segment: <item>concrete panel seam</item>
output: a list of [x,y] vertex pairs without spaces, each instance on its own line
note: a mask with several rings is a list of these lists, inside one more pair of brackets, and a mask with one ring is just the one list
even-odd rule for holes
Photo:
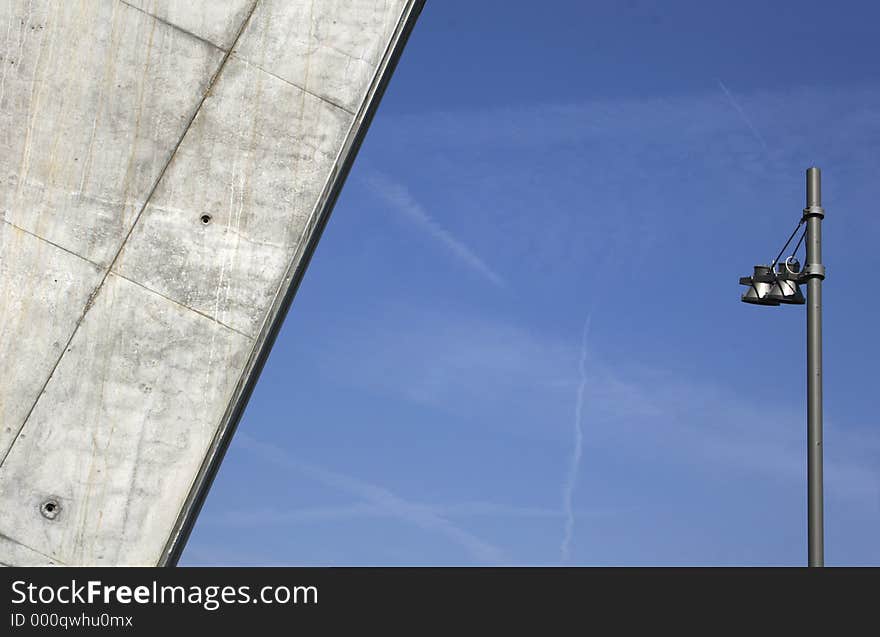
[[355,112],[328,98],[318,94],[298,84],[280,76],[249,60],[237,54],[233,51],[232,55],[237,60],[243,63],[247,66],[255,69],[281,81],[303,92],[351,115],[356,116]]
[[[139,7],[130,4],[124,0],[116,0],[120,3],[154,19],[158,22],[197,40],[223,52],[228,54],[228,50],[205,38],[195,34],[173,23],[159,17]],[[251,8],[252,12],[258,0],[255,0]]]
[[163,294],[137,281],[118,272],[114,271],[113,275],[135,285],[143,289],[148,292],[202,317],[216,323],[222,327],[242,336],[246,338],[250,341],[255,341],[254,337],[243,332],[207,314],[178,301]]
[[19,226],[5,219],[0,218],[0,221],[21,232],[41,241],[90,264],[103,271],[104,267],[97,263],[75,252],[57,244],[37,234]]
[[60,560],[52,556],[46,554],[20,541],[6,535],[0,532],[0,540],[4,540],[22,547],[54,562],[64,565],[67,565]]

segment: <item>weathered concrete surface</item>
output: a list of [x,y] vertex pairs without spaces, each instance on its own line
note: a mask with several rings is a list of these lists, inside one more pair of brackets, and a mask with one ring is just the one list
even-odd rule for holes
[[361,104],[366,89],[400,19],[403,2],[396,0],[385,2],[346,0],[322,0],[318,2],[267,0],[257,4],[253,17],[235,48],[236,54],[256,65],[314,94],[341,106],[353,114]]
[[4,458],[73,331],[89,296],[99,283],[102,276],[102,270],[90,262],[57,247],[4,222],[0,222],[0,363],[0,459]]
[[[127,244],[116,267],[121,274],[255,338],[293,251],[328,177],[352,119],[350,114],[238,59],[232,58],[200,111]],[[206,287],[204,280],[216,282]]]
[[172,546],[178,551],[253,383],[390,72],[420,5],[419,0],[190,0],[182,3],[170,0],[15,0],[0,6],[0,370],[0,564],[154,564],[167,562]]
[[223,56],[223,52],[123,4],[106,0],[82,2],[49,2],[14,0],[0,5],[0,49],[0,211],[3,219],[100,265],[109,265],[195,111]]
[[[123,278],[110,274],[28,420],[27,425],[2,466],[3,505],[0,509],[0,528],[5,535],[67,564],[150,563],[161,550],[178,510],[172,504],[181,499],[180,489],[192,480],[190,459],[199,460],[204,454],[253,341]],[[52,521],[41,514],[41,504],[51,497],[61,509]]]

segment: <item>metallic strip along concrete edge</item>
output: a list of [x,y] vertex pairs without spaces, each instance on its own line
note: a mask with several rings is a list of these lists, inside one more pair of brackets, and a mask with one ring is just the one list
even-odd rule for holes
[[176,566],[181,556],[246,407],[308,266],[373,118],[410,35],[425,4],[425,0],[411,0],[404,12],[374,77],[366,97],[354,121],[335,165],[305,229],[303,238],[289,266],[272,306],[229,404],[176,521],[157,566]]

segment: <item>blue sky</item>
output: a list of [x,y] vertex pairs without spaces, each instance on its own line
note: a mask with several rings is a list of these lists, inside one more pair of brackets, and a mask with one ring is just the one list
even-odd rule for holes
[[761,308],[739,303],[738,277],[773,258],[797,221],[804,203],[804,170],[813,163],[823,168],[825,263],[826,562],[880,565],[880,419],[877,414],[878,301],[870,273],[878,271],[876,192],[880,163],[880,42],[875,36],[880,9],[871,2],[619,2],[524,2],[429,0],[364,145],[181,561],[183,565],[805,564],[805,320],[803,307]]

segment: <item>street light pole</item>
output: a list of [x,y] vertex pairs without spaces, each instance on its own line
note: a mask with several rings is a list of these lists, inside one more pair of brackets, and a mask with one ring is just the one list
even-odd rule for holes
[[[818,167],[810,167],[806,172],[806,206],[797,227],[770,265],[756,265],[752,276],[740,278],[739,283],[748,288],[741,298],[743,302],[760,306],[806,305],[807,315],[807,449],[808,515],[808,564],[812,567],[824,567],[823,475],[822,335],[821,288],[825,275],[821,247],[821,225],[825,215],[821,202],[821,174]],[[807,225],[791,254],[783,262],[779,260],[803,225]],[[804,238],[806,242],[806,264],[802,270],[795,256]],[[799,289],[804,283],[808,287],[806,300]]]
[[823,479],[823,413],[822,388],[822,284],[825,274],[821,249],[821,224],[825,213],[821,205],[821,174],[818,167],[810,167],[806,174],[807,197],[803,213],[806,224],[806,262],[804,273],[807,283],[806,309],[807,313],[807,404],[808,520],[808,563],[810,567],[824,567]]

